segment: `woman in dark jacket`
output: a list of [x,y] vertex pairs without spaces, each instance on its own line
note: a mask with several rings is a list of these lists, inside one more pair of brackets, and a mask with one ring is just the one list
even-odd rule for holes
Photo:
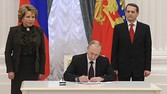
[[13,27],[10,27],[10,29],[7,40],[6,44],[5,55],[5,59],[7,70],[9,80],[10,78],[11,80],[11,94],[22,94],[20,89],[21,83],[22,81],[27,80],[37,80],[41,79],[45,72],[44,67],[45,69],[45,53],[44,38],[43,31],[40,27],[34,26],[34,23],[37,17],[38,13],[37,9],[31,5],[27,4],[22,6],[21,6],[18,12],[18,19],[21,24],[21,25]]

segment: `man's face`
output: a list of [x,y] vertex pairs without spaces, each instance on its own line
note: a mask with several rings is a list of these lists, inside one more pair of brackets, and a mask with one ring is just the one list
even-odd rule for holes
[[87,49],[87,53],[88,57],[91,61],[96,60],[98,56],[99,56],[101,51],[101,47],[97,45],[91,44],[93,45],[90,45]]
[[127,6],[127,8],[125,12],[126,18],[129,22],[134,22],[136,20],[139,13],[136,11],[136,7],[131,6]]

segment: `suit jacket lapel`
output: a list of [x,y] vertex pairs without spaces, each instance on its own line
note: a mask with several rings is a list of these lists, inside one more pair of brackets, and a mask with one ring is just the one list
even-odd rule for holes
[[127,39],[128,39],[130,44],[131,44],[130,33],[129,31],[127,22],[125,22],[123,28],[123,30],[126,30],[125,33],[127,37]]
[[85,52],[83,60],[80,62],[84,63],[82,64],[82,68],[84,72],[84,75],[87,75],[88,71],[88,67],[87,54]]
[[101,66],[99,64],[98,58],[96,61],[95,74],[96,77],[98,73],[98,71],[100,71],[99,67],[97,66]]
[[101,65],[102,67],[101,63],[102,63],[100,59],[100,58],[99,56],[96,60],[96,65],[95,72],[95,76],[96,76],[100,75],[102,70],[101,69]]
[[139,22],[137,20],[137,24],[135,33],[134,38],[134,43],[138,37],[141,30],[140,31],[140,27],[141,27]]

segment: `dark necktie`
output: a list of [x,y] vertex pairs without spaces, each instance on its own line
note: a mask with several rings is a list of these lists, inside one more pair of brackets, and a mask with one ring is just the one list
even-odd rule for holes
[[133,28],[134,24],[130,24],[130,36],[131,42],[133,45],[134,35],[134,29]]
[[94,72],[93,63],[95,62],[91,61],[90,64],[91,64],[89,69],[89,73],[88,77],[90,80],[93,76],[94,78]]

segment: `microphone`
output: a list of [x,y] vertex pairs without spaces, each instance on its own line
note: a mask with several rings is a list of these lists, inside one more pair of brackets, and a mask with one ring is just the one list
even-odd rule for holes
[[66,81],[64,81],[64,77],[62,77],[62,78],[59,82],[59,86],[66,86]]

